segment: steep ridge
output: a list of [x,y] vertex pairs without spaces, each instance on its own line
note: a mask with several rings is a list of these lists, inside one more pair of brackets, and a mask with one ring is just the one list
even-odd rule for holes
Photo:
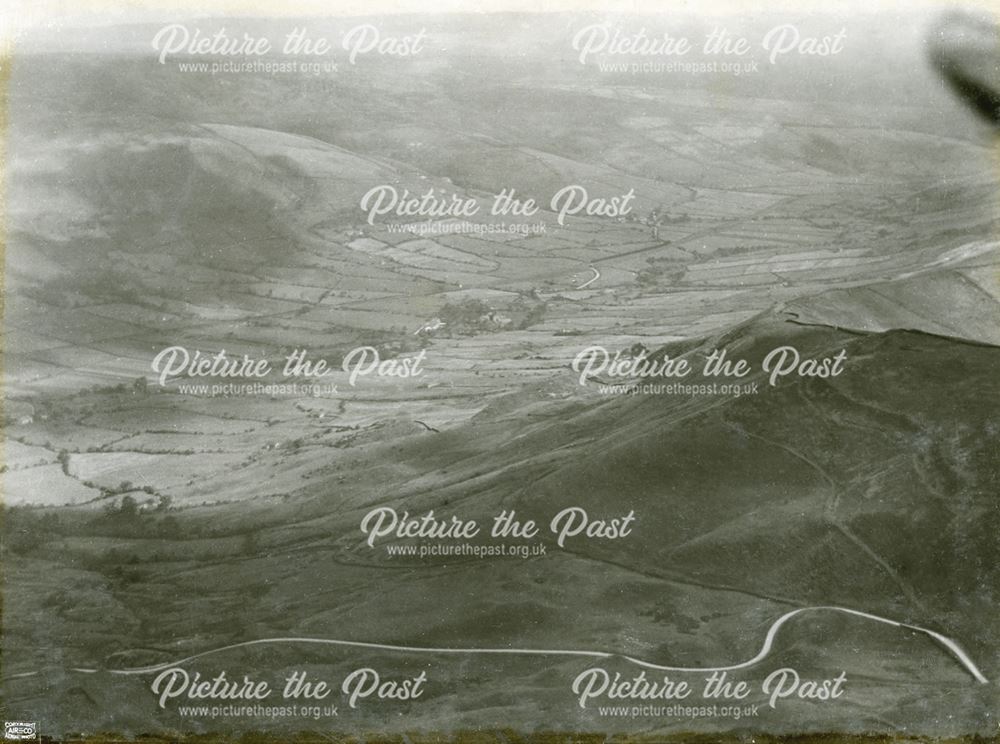
[[946,253],[935,262],[947,267],[927,270],[898,281],[880,282],[852,288],[832,290],[792,301],[785,305],[786,312],[795,322],[830,325],[845,329],[874,332],[896,329],[906,329],[992,344],[1000,344],[1000,274],[998,268],[998,249],[996,243],[973,243]]

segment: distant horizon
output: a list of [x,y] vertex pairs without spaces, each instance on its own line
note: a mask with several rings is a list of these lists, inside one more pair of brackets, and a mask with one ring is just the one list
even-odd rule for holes
[[672,8],[654,0],[552,0],[542,3],[533,0],[493,0],[486,6],[475,6],[464,0],[376,0],[369,2],[342,0],[332,3],[321,0],[292,0],[288,3],[271,4],[257,0],[222,0],[208,9],[194,0],[140,0],[126,4],[121,0],[88,0],[82,3],[69,0],[47,0],[41,3],[30,0],[13,0],[0,13],[0,30],[50,29],[104,27],[184,20],[223,18],[244,19],[321,18],[422,15],[552,15],[562,13],[599,13],[611,15],[704,18],[719,16],[753,17],[780,13],[832,15],[919,14],[951,10],[981,11],[1000,17],[988,0],[957,2],[950,0],[873,0],[869,2],[854,0],[835,5],[815,0],[800,3],[784,0],[764,6],[747,0],[711,0],[698,4],[681,1]]

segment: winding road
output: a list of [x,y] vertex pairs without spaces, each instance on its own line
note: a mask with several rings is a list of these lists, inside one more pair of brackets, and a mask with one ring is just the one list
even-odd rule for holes
[[583,289],[597,281],[601,275],[599,271],[595,267],[591,266],[588,268],[593,272],[593,276],[589,279],[575,288],[578,290]]
[[[988,685],[988,680],[964,651],[955,641],[930,629],[893,620],[869,613],[837,606],[815,606],[795,609],[785,613],[772,623],[757,654],[747,660],[728,665],[709,667],[689,667],[662,665],[627,655],[595,650],[501,648],[460,648],[412,646],[332,639],[300,637],[282,637],[259,639],[225,646],[161,664],[135,668],[106,670],[113,675],[138,675],[154,673],[229,650],[259,645],[282,644],[315,644],[436,655],[495,655],[564,656],[603,659],[621,658],[639,667],[659,671],[706,673],[746,669],[762,661],[771,653],[778,631],[792,618],[809,612],[838,612],[926,635],[945,648],[964,669],[979,683]],[[100,670],[76,667],[73,671],[84,673],[94,673]]]

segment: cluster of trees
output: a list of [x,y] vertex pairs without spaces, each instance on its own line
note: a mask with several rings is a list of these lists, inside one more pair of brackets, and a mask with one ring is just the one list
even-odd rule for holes
[[547,309],[546,303],[540,300],[523,297],[518,298],[505,309],[499,310],[476,298],[464,298],[458,301],[445,304],[439,313],[439,318],[445,323],[444,333],[470,334],[509,329],[524,329],[536,324],[542,320]]
[[52,512],[39,513],[36,509],[16,506],[5,508],[3,516],[4,548],[16,554],[28,554],[50,541],[61,536],[62,525],[57,515]]

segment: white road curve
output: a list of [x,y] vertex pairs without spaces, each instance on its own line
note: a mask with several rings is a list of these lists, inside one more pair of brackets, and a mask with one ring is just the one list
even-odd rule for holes
[[627,655],[601,651],[585,650],[505,648],[457,648],[412,646],[332,639],[300,637],[281,637],[260,639],[233,644],[189,656],[175,661],[149,666],[128,669],[108,670],[111,674],[126,675],[137,675],[154,673],[228,650],[259,645],[304,643],[434,655],[497,655],[564,656],[600,659],[621,658],[640,667],[660,671],[703,673],[740,670],[753,666],[766,658],[772,650],[777,633],[786,622],[796,616],[807,612],[826,611],[839,612],[927,635],[941,645],[981,684],[987,684],[988,680],[964,651],[955,641],[929,629],[856,610],[835,606],[816,606],[796,609],[785,613],[770,626],[761,649],[756,655],[745,661],[729,665],[710,667],[691,667],[660,665]]
[[588,267],[593,272],[593,276],[589,279],[581,284],[576,288],[577,290],[585,288],[590,285],[597,281],[601,276],[599,271],[594,267]]

